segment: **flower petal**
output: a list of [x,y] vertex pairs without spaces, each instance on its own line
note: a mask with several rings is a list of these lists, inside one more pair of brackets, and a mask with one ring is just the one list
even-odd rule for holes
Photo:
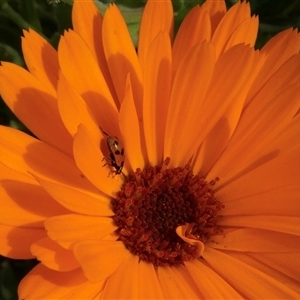
[[284,284],[262,272],[224,253],[210,248],[207,248],[203,256],[205,260],[213,269],[216,272],[220,275],[230,284],[235,288],[236,288],[242,293],[244,297],[254,299],[299,299],[299,294],[288,288]]
[[126,82],[125,96],[123,101],[121,105],[120,114],[120,129],[122,133],[123,141],[125,152],[125,165],[126,169],[131,168],[128,170],[134,171],[138,168],[143,167],[145,160],[143,156],[144,151],[142,151],[143,148],[140,129],[140,120],[138,117],[136,109],[134,102],[131,86],[131,79],[128,75]]
[[[248,97],[248,101],[253,98],[275,73],[282,66],[293,56],[299,53],[300,41],[300,34],[297,33],[297,30],[288,29],[284,31],[279,33],[269,40],[265,46],[261,49],[261,53],[267,54],[267,59],[260,73],[258,74]],[[282,86],[286,86],[286,83],[292,83],[291,79],[295,76],[291,75],[292,69],[299,70],[299,56],[298,59],[298,67],[296,63],[296,56],[287,68],[290,71],[286,72],[286,71],[282,73],[278,82],[280,84],[279,88]],[[272,87],[277,89],[278,85],[274,81],[271,85]],[[288,76],[291,77],[287,81],[283,80]]]
[[190,262],[184,262],[188,272],[198,287],[203,299],[244,299],[242,296],[218,274],[208,267],[201,261],[197,260],[194,260]]
[[198,299],[200,298],[201,292],[197,283],[193,280],[184,264],[179,265],[174,267],[170,267],[174,275],[174,279],[176,278],[175,283],[178,279],[179,281],[175,284],[179,285],[180,283],[182,286],[181,288],[183,292],[184,290],[185,298],[188,299]]
[[171,88],[171,82],[172,78],[171,69],[171,61],[172,57],[170,40],[169,35],[165,32],[161,32],[153,41],[149,49],[147,57],[144,66],[144,92],[143,115],[143,122],[145,139],[147,150],[149,165],[155,165],[160,164],[163,160],[163,148],[165,132],[165,126]]
[[0,215],[1,223],[12,226],[25,226],[30,223],[32,227],[39,228],[43,227],[43,221],[49,217],[59,214],[68,213],[68,210],[61,206],[50,197],[38,184],[31,176],[25,175],[14,171],[1,164],[1,173],[0,178],[1,182],[0,191],[1,206]]
[[146,57],[151,44],[156,37],[161,31],[166,31],[172,41],[173,34],[173,20],[174,18],[173,13],[172,2],[169,0],[160,1],[150,0],[146,4],[143,13],[141,21],[139,33],[138,50],[138,54],[142,68],[146,62]]
[[62,72],[69,83],[86,102],[93,113],[98,123],[107,130],[109,128],[115,132],[118,132],[118,118],[117,109],[105,79],[98,65],[94,56],[83,39],[74,31],[70,30],[69,32],[65,32],[64,36],[60,40],[58,51],[59,57],[59,61]]
[[218,25],[214,33],[211,41],[215,45],[216,49],[216,56],[219,57],[225,50],[229,40],[234,32],[244,21],[250,18],[250,7],[249,3],[245,2],[238,2],[231,7],[222,19]]
[[206,0],[201,7],[205,10],[203,11],[207,11],[210,19],[211,25],[211,32],[214,33],[218,25],[226,13],[226,4],[224,0],[214,1],[216,0]]
[[111,218],[85,216],[72,214],[66,215],[49,218],[49,219],[45,221],[45,228],[49,237],[53,240],[60,244],[64,248],[68,249],[72,248],[75,243],[84,240],[90,240],[101,239],[110,234],[116,229]]
[[163,267],[159,267],[156,272],[157,272],[158,279],[161,285],[161,288],[165,299],[199,299],[201,295],[199,291],[187,272],[184,266],[172,267],[167,266]]
[[[122,263],[120,265],[112,275],[108,279],[100,299],[121,299],[119,298],[128,299],[148,299],[146,298],[141,298],[139,294],[139,287],[137,283],[139,276],[139,266],[138,257],[132,255],[126,260]],[[149,282],[152,278],[148,278]],[[115,287],[118,286],[118,289]],[[123,275],[126,274],[126,276]]]
[[87,278],[92,282],[99,282],[109,277],[120,266],[123,261],[128,259],[132,256],[128,250],[127,250],[122,242],[110,241],[90,240],[78,242],[74,247],[74,254],[76,258],[79,262],[82,267],[84,273]]
[[[262,158],[259,162],[259,166],[254,165],[250,166],[247,170],[236,179],[226,183],[224,186],[221,181],[216,194],[217,198],[226,205],[226,201],[236,200],[240,198],[252,196],[255,193],[260,199],[264,199],[264,195],[260,197],[260,194],[270,191],[274,189],[284,188],[288,186],[293,186],[296,184],[300,185],[300,171],[298,165],[293,162],[298,161],[300,155],[300,151],[299,147],[270,160]],[[249,190],[249,182],[251,186]]]
[[59,69],[57,52],[48,42],[33,30],[29,28],[29,31],[23,31],[24,35],[24,38],[22,38],[22,49],[24,57],[27,67],[31,74],[35,76],[48,90],[53,96],[56,96],[56,89],[58,77],[58,71]]
[[[138,281],[139,295],[139,299],[163,299],[162,287],[158,279],[156,271],[153,265],[153,264],[141,261],[139,261],[138,266]],[[150,289],[149,283],[148,278],[151,278],[151,287]]]
[[[190,153],[193,153],[196,146],[195,142],[200,145],[203,140],[232,105],[234,100],[239,101],[238,95],[243,93],[249,77],[252,71],[256,68],[255,64],[259,62],[257,60],[258,56],[252,49],[247,46],[241,44],[233,47],[220,56],[216,63],[213,75],[200,111],[197,115],[197,120],[195,117],[194,128],[189,129],[197,132],[197,137],[194,138],[190,147]],[[195,126],[202,129],[200,130],[194,130]],[[240,67],[242,64],[243,68]]]
[[[181,63],[175,77],[173,87],[171,92],[169,108],[166,126],[164,155],[171,158],[171,165],[184,165],[190,157],[189,154],[191,145],[195,145],[195,136],[199,132],[194,128],[195,124],[199,124],[199,110],[202,109],[202,104],[212,76],[214,68],[214,50],[211,44],[204,42],[194,47],[185,57]],[[180,147],[180,151],[173,150]],[[185,116],[189,116],[187,119]]]
[[28,224],[22,227],[10,226],[0,224],[0,242],[1,246],[0,250],[0,254],[14,259],[30,259],[34,258],[30,250],[31,245],[36,241],[46,236],[46,233],[43,227],[38,228],[34,225]]
[[224,52],[235,45],[242,43],[249,45],[252,47],[254,47],[258,31],[259,21],[258,23],[258,19],[257,15],[247,19],[242,22],[232,34],[229,39],[224,50]]
[[300,236],[300,221],[299,217],[275,216],[261,216],[257,215],[251,216],[247,216],[241,215],[243,216],[231,216],[227,217],[223,216],[218,223],[218,225],[223,226],[235,227],[239,227],[256,228],[270,230],[278,232],[290,234]]
[[75,32],[79,34],[87,44],[89,48],[93,54],[96,58],[100,69],[104,77],[110,91],[116,102],[117,99],[114,86],[109,72],[107,62],[104,53],[102,38],[102,25],[103,19],[94,1],[92,0],[87,0],[83,1],[79,0],[75,0],[73,5],[72,14],[72,21],[73,27]]
[[24,69],[13,64],[3,62],[0,68],[0,86],[1,94],[6,103],[18,118],[40,139],[46,143],[70,155],[72,147],[71,144],[71,137],[65,128],[60,118],[56,100],[46,86]]
[[298,253],[292,252],[294,253],[251,253],[250,256],[275,270],[276,270],[290,277],[290,281],[295,280],[298,287],[298,291],[300,294],[300,289],[299,285],[300,281],[299,270],[300,258],[299,251]]
[[200,172],[205,176],[223,152],[239,124],[240,119],[243,112],[245,100],[246,98],[252,83],[260,70],[265,60],[265,56],[261,54],[257,51],[254,56],[252,68],[251,72],[248,73],[248,78],[241,87],[238,93],[237,93],[228,101],[232,101],[231,105],[207,135],[195,154],[193,166],[194,173],[198,173]]
[[[257,95],[256,99],[249,104],[248,109],[244,111],[237,128],[226,149],[213,167],[209,176],[215,178],[215,174],[221,177],[226,177],[226,181],[230,181],[233,178],[246,172],[246,168],[250,169],[256,167],[270,159],[276,157],[279,153],[278,146],[270,150],[269,145],[274,139],[287,125],[296,113],[299,107],[299,95],[300,89],[297,83],[282,89],[279,93],[273,97],[267,96],[268,100],[264,100],[265,93]],[[269,124],[274,124],[274,126],[269,126]],[[225,184],[224,180],[221,185]],[[230,165],[230,170],[227,169]]]
[[[191,49],[195,45],[204,41],[210,41],[211,37],[211,26],[208,12],[204,8],[197,5],[190,10],[182,22],[180,26],[173,45],[173,62],[172,64],[173,72],[176,72],[180,63],[184,57]],[[144,62],[147,63],[148,59]],[[145,84],[146,88],[147,86],[146,82]]]
[[[266,60],[265,66],[263,66],[261,74],[259,72],[258,76],[261,80],[259,83],[256,79],[251,88],[247,97],[246,104],[261,98],[266,97],[268,98],[263,98],[268,101],[277,94],[279,94],[282,90],[299,82],[300,78],[299,67],[300,69],[300,55],[295,55],[290,58],[281,66],[273,74],[270,70],[272,69],[268,66],[270,61]],[[280,52],[276,52],[277,57]],[[262,79],[261,76],[266,76]],[[266,80],[267,76],[270,79]],[[263,104],[266,102],[264,101],[261,103]]]
[[222,235],[218,235],[211,237],[208,247],[225,250],[230,250],[242,252],[295,252],[299,251],[300,236],[297,236],[268,230],[248,228],[238,229],[231,231],[227,232]]
[[[290,28],[276,34],[274,37],[273,37],[262,47],[261,51],[269,54],[267,55],[272,55],[272,59],[273,61],[275,53],[280,53],[283,55],[279,57],[275,60],[272,62],[276,65],[273,65],[273,70],[269,73],[272,73],[292,56],[299,53],[300,41],[300,35],[296,29]],[[271,67],[271,64],[268,65]]]
[[[242,45],[238,45],[233,47],[220,57],[213,69],[213,53],[209,52],[200,54],[199,62],[194,58],[195,52],[191,51],[194,55],[190,60],[191,70],[186,63],[181,65],[186,70],[178,71],[177,74],[187,72],[191,78],[183,75],[177,83],[175,77],[170,103],[170,109],[168,113],[166,137],[165,156],[178,156],[172,163],[176,165],[184,164],[195,154],[196,150],[214,127],[224,115],[233,102],[240,99],[236,96],[243,92],[249,75],[253,69],[253,63],[257,61],[257,56],[254,51],[247,46]],[[206,61],[208,54],[210,53],[210,64]],[[186,106],[186,99],[193,102]],[[180,151],[174,153],[174,149],[178,149],[180,146]],[[199,69],[199,65],[203,65],[202,72]],[[173,101],[175,105],[176,110],[172,108]],[[212,68],[214,74],[210,76]],[[190,117],[183,119],[187,115]],[[239,67],[243,64],[243,68]],[[207,75],[208,68],[210,70]],[[185,79],[189,79],[188,83]],[[193,50],[197,49],[196,46]],[[175,132],[177,133],[175,138]]]
[[79,170],[75,165],[73,160],[69,157],[44,143],[18,130],[6,127],[0,126],[0,152],[1,162],[8,167],[24,175],[32,174],[40,178],[50,181],[73,186],[85,190],[94,192],[97,191],[86,178],[84,178]]
[[36,179],[45,190],[59,203],[70,210],[78,213],[85,214],[93,216],[111,216],[113,213],[110,207],[109,200],[107,196],[100,193],[94,193],[78,188],[68,185],[55,182],[48,181],[35,176]]
[[[101,48],[103,54],[103,49],[101,36],[102,22],[102,17],[94,1],[92,0],[85,0],[84,2],[80,0],[74,0],[72,12],[72,22],[74,31],[80,35],[88,45],[90,50],[91,50],[95,57],[99,58],[98,56],[101,52]],[[98,35],[96,39],[95,32],[96,31]],[[104,56],[100,59],[104,60]]]
[[109,172],[108,168],[104,168],[103,156],[100,150],[100,145],[98,146],[84,125],[80,125],[76,134],[74,138],[74,156],[76,163],[79,168],[88,179],[102,192],[109,196],[114,197],[119,189],[122,183],[118,182],[118,178],[121,176],[116,176],[116,178],[109,176]]
[[88,281],[83,274],[81,269],[79,269],[67,272],[58,272],[47,268],[41,264],[38,264],[21,282],[19,288],[19,295],[20,299],[74,299],[74,297],[78,299],[97,299],[97,296],[104,286],[104,282],[100,282],[95,284]]
[[99,126],[96,121],[95,117],[93,113],[84,100],[73,88],[68,82],[61,72],[59,79],[57,91],[58,95],[58,105],[60,114],[65,125],[71,135],[74,136],[77,131],[79,124],[83,124],[92,134],[94,139],[100,142],[101,135]]
[[124,98],[124,93],[126,86],[126,79],[129,72],[133,88],[133,93],[139,117],[142,113],[142,109],[141,105],[142,101],[142,79],[140,67],[137,55],[125,22],[117,6],[112,4],[107,9],[104,16],[102,30],[104,51],[108,65],[116,91],[120,104]]
[[205,246],[204,246],[203,242],[202,242],[194,237],[194,236],[190,234],[191,229],[192,231],[193,226],[192,224],[188,224],[186,225],[179,226],[176,228],[176,232],[179,237],[187,243],[196,247],[197,248],[197,252],[195,255],[196,258],[201,257],[202,253],[203,254]]
[[[265,191],[251,194],[247,196],[236,199],[235,200],[226,202],[226,209],[220,211],[220,215],[258,215],[295,216],[299,216],[300,207],[299,194],[299,183],[298,183],[272,189],[266,189]],[[284,202],[284,206],[281,204]]]
[[70,271],[78,268],[79,265],[74,256],[72,252],[63,248],[49,238],[46,237],[42,239],[35,242],[31,245],[31,251],[33,255],[47,267],[53,270],[64,272]]
[[[300,294],[300,288],[299,283],[300,283],[299,279],[299,275],[292,278],[289,277],[283,273],[271,267],[268,263],[266,264],[256,259],[254,253],[250,252],[246,253],[238,252],[231,252],[231,256],[236,259],[251,266],[261,272],[272,278],[277,280],[277,281],[282,283],[288,288],[299,294]],[[297,260],[297,258],[295,257],[299,256],[299,252],[294,252],[292,253],[287,253],[285,254],[293,255],[295,259],[295,264]],[[281,269],[285,269],[286,265],[283,265]],[[261,254],[266,254],[264,253],[258,253]],[[268,254],[270,253],[265,253]]]

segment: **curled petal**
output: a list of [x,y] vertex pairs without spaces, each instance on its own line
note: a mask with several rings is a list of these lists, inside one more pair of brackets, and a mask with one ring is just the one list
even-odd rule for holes
[[191,232],[194,226],[193,224],[185,224],[187,225],[182,225],[177,227],[176,230],[176,232],[181,239],[190,244],[197,247],[197,253],[196,257],[201,257],[204,251],[204,244],[193,235],[192,236]]

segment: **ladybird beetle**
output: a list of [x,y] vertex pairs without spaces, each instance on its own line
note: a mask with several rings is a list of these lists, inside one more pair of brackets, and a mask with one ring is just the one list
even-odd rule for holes
[[103,131],[101,127],[102,132],[107,136],[107,141],[106,139],[108,150],[109,148],[109,157],[105,157],[102,159],[106,159],[107,163],[103,165],[108,164],[116,170],[114,171],[115,175],[117,175],[121,174],[124,164],[125,157],[124,148],[122,144],[118,138],[116,137],[110,136],[104,131]]

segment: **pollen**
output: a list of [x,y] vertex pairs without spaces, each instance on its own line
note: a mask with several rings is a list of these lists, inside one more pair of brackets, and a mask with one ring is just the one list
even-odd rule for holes
[[140,260],[150,262],[156,267],[161,266],[182,264],[186,261],[197,258],[197,250],[195,246],[184,241],[176,232],[177,226],[189,225],[189,235],[203,243],[207,242],[212,235],[221,233],[222,229],[217,226],[218,212],[225,207],[216,198],[213,191],[213,187],[219,179],[206,182],[204,178],[193,174],[189,163],[185,167],[167,168],[171,158],[167,158],[161,166],[151,166],[143,170],[138,169],[133,173],[128,175],[116,199],[112,201],[115,222],[118,227],[117,231],[119,238],[131,253],[138,256]]

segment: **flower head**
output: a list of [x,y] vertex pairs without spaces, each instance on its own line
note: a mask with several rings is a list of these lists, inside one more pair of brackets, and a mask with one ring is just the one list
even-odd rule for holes
[[2,209],[0,213],[1,254],[14,258],[36,258],[41,262],[20,282],[19,293],[20,299],[81,299],[258,299],[299,299],[300,206],[299,119],[300,35],[291,29],[278,34],[259,51],[254,49],[258,25],[257,17],[251,16],[248,2],[238,2],[227,12],[224,1],[207,0],[203,5],[192,8],[174,39],[172,2],[148,0],[142,17],[137,52],[132,42],[125,23],[117,7],[112,4],[102,17],[92,0],[75,0],[73,10],[73,30],[66,31],[60,40],[57,52],[33,30],[25,31],[22,46],[28,70],[3,61],[0,71],[0,92],[9,107],[31,131],[35,138],[12,128],[0,127],[1,197]]

